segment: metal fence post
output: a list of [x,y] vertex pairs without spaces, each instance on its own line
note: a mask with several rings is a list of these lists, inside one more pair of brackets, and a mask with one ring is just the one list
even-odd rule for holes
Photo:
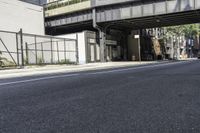
[[38,64],[37,49],[37,39],[35,34],[34,38],[35,42],[35,53],[36,65]]
[[25,45],[26,57],[26,65],[30,64],[29,63],[28,48],[28,45],[26,41]]
[[51,40],[51,64],[53,64],[53,49],[52,38],[51,38],[50,42]]
[[42,57],[42,61],[45,62],[44,56],[43,43],[41,41],[41,45]]
[[21,58],[22,62],[21,66],[24,67],[24,59],[23,46],[23,32],[21,28],[19,33],[20,35],[21,51]]
[[19,46],[18,37],[18,33],[16,33],[16,44],[17,56],[17,66],[19,66],[20,65],[19,60]]
[[79,62],[79,58],[78,47],[78,34],[76,34],[76,42],[75,40],[76,46],[76,64],[80,63]]
[[65,64],[67,62],[66,49],[66,40],[64,38],[64,52]]
[[58,63],[60,63],[59,52],[59,50],[58,41],[56,42],[57,48],[57,53]]

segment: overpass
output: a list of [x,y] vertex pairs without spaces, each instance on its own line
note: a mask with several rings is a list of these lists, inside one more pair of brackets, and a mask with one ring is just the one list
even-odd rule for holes
[[[200,22],[200,0],[63,0],[55,2],[45,5],[45,19],[46,33],[54,35],[61,34],[79,31],[84,30],[92,30],[97,29],[100,34],[100,43],[101,49],[104,49],[106,32],[108,28],[113,29],[130,31],[140,29],[157,27],[170,26],[184,24],[196,23]],[[100,50],[102,52],[105,50]],[[100,53],[102,55],[105,53]]]

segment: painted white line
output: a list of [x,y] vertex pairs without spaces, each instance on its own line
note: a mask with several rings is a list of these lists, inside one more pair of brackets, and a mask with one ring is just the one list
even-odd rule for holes
[[[115,70],[106,71],[96,72],[84,74],[82,75],[89,75],[104,74],[117,72],[121,72],[129,70],[133,70],[146,68],[150,68],[162,66],[166,66],[175,64],[184,63],[185,61],[184,62],[180,62],[170,63],[164,64],[150,65],[138,67],[132,68],[127,68]],[[11,85],[15,84],[24,83],[38,81],[51,79],[62,78],[67,77],[78,76],[82,74],[67,74],[65,75],[51,76],[49,77],[37,78],[26,80],[17,81],[2,83],[0,83],[0,86]]]
[[64,75],[52,76],[48,77],[38,78],[26,80],[17,81],[4,83],[0,83],[0,86],[10,85],[15,84],[24,83],[37,81],[44,80],[52,79],[59,78],[70,77],[74,76],[78,76],[80,74],[67,74],[69,75]]
[[96,72],[90,73],[87,75],[90,75],[103,74],[110,73],[121,72],[130,70],[134,70],[146,68],[150,68],[163,66],[167,66],[175,64],[184,63],[185,61],[184,62],[180,62],[170,63],[164,64],[150,65],[138,67],[132,68],[119,69],[115,70],[106,71]]

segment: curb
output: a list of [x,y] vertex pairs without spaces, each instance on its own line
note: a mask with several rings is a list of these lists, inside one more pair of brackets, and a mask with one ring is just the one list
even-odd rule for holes
[[[64,68],[64,67],[60,69],[46,70],[46,72],[43,68],[42,70],[40,69],[22,69],[13,73],[11,69],[10,73],[6,73],[6,72],[3,74],[0,73],[1,74],[0,79],[4,79],[13,78],[21,77],[36,76],[40,76],[52,74],[56,74],[69,73],[82,72],[89,71],[100,70],[113,69],[129,67],[134,67],[150,65],[159,64],[169,63],[173,61],[163,61],[161,62],[153,62],[147,63],[149,62],[134,64],[121,64],[117,66],[107,64],[105,64],[109,66],[101,66],[101,64],[98,65],[100,66],[90,66],[90,65],[86,67],[80,68],[81,67],[68,68]],[[9,71],[8,69],[7,71]],[[30,71],[27,71],[28,70]]]

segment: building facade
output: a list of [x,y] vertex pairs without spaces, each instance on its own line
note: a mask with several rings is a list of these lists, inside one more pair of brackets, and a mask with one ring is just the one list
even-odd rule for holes
[[[0,0],[0,19],[1,17],[0,26],[0,51],[2,52],[2,56],[8,60],[9,60],[9,64],[19,64],[19,62],[22,62],[23,58],[19,58],[24,54],[19,54],[23,52],[19,51],[20,47],[21,49],[20,43],[22,46],[22,42],[24,44],[23,48],[25,48],[25,43],[29,43],[30,44],[34,42],[34,35],[41,35],[43,36],[45,34],[44,29],[44,16],[43,7],[25,2],[24,2],[17,0]],[[22,29],[23,33],[32,34],[33,34],[31,37],[31,35],[21,38],[20,33],[22,32],[18,32]],[[38,36],[38,40],[35,41],[37,41],[42,40]]]
[[7,1],[9,0],[0,0],[0,18],[2,18],[0,22],[0,30],[10,31],[15,32],[17,32],[21,29],[23,29],[23,32],[28,33],[35,34],[44,35],[44,18],[43,7],[31,4],[17,0]]

